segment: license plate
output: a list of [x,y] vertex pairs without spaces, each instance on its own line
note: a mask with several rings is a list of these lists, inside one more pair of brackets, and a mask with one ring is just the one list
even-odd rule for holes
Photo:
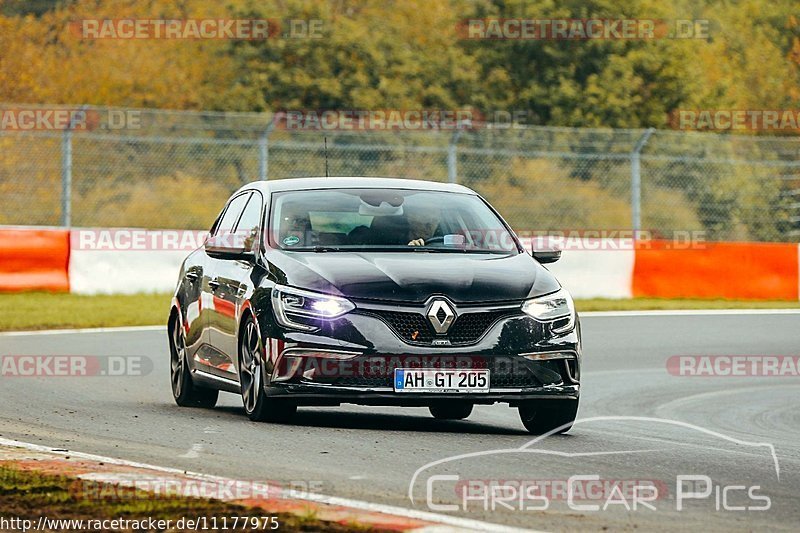
[[457,393],[489,393],[489,369],[464,370],[450,369],[443,370],[432,369],[394,369],[394,392]]

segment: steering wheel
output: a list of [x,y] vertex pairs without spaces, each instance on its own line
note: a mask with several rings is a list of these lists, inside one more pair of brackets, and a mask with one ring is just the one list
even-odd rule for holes
[[425,239],[424,241],[426,246],[432,243],[442,243],[443,245],[444,240],[444,236],[434,236],[429,239]]

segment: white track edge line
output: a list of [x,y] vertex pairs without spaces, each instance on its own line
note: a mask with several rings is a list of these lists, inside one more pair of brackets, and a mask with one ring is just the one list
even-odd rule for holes
[[14,331],[0,332],[0,336],[25,336],[48,335],[73,334],[105,333],[124,332],[153,331],[157,331],[161,330],[166,332],[166,324],[162,325],[136,326],[107,327],[93,328],[83,328],[65,329]]
[[625,317],[648,316],[696,316],[707,315],[711,316],[716,315],[771,315],[786,314],[793,315],[800,314],[800,308],[780,308],[778,309],[720,309],[670,310],[635,310],[603,311],[579,312],[579,316],[584,317]]
[[[325,504],[343,506],[365,511],[410,518],[479,531],[503,533],[508,532],[519,532],[540,533],[533,530],[523,529],[471,519],[387,505],[340,497],[311,493],[303,495],[297,495],[292,499],[303,500]],[[164,467],[76,451],[66,451],[45,446],[0,437],[0,446],[9,446],[29,450],[73,457],[88,460],[136,468],[143,468],[166,473],[174,474],[221,483],[230,482],[231,479],[213,475],[193,472],[175,468]]]

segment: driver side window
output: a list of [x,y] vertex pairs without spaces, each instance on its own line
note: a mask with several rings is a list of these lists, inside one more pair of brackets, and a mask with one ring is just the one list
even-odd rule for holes
[[240,216],[250,195],[249,192],[240,195],[231,200],[228,205],[214,232],[214,236],[219,236],[230,235],[233,231],[234,227]]
[[261,222],[262,206],[262,199],[259,193],[253,191],[235,230],[238,239],[243,239],[245,249],[250,250],[255,250]]

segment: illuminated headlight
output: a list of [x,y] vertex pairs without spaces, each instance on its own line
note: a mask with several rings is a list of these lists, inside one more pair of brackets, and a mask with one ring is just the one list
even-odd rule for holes
[[536,320],[543,322],[552,322],[567,319],[566,324],[553,329],[554,332],[565,332],[571,330],[575,325],[575,316],[576,318],[574,303],[569,293],[566,290],[562,289],[554,293],[529,300],[523,303],[522,307],[522,311]]
[[312,330],[317,329],[316,325],[296,321],[304,318],[328,320],[336,318],[349,312],[355,308],[353,303],[344,298],[297,289],[276,284],[272,291],[272,302],[277,322],[282,326],[304,330]]

